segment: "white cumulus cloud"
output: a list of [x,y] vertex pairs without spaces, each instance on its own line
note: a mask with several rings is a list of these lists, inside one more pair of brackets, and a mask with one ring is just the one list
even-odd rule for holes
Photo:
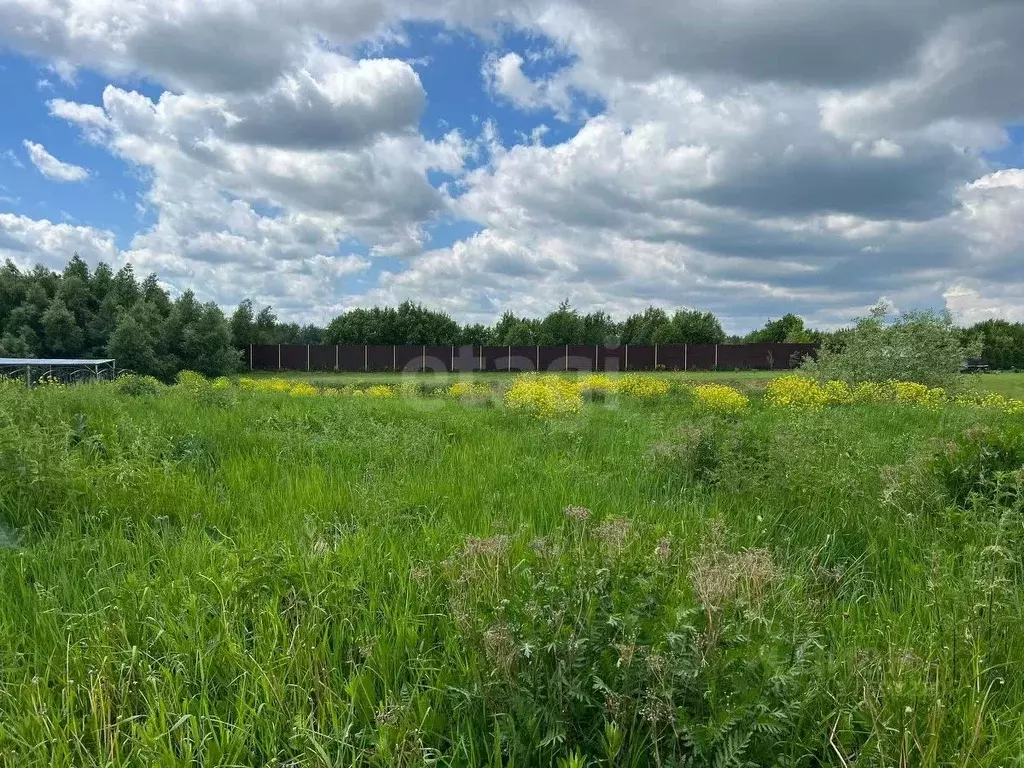
[[[153,220],[116,255],[230,304],[248,294],[300,319],[323,319],[344,304],[419,298],[467,318],[488,319],[506,307],[543,313],[564,297],[620,315],[648,304],[703,306],[723,314],[731,330],[743,330],[788,310],[823,324],[843,323],[884,295],[904,307],[943,301],[964,320],[997,312],[1013,315],[1021,304],[1024,204],[1024,170],[996,167],[987,152],[1008,143],[1007,126],[1024,122],[1019,73],[1024,66],[1024,7],[1004,0],[852,0],[840,4],[789,0],[443,0],[427,4],[412,0],[178,0],[173,3],[102,0],[10,0],[0,3],[0,42],[71,78],[78,67],[98,71],[111,79],[101,98],[49,101],[50,113],[139,172],[143,204]],[[506,130],[481,109],[474,124],[466,113],[441,116],[463,130],[426,138],[421,125],[432,96],[399,48],[423,21],[439,24],[482,54],[470,73],[495,103],[521,111],[523,145],[501,146]],[[88,228],[67,231],[45,221],[33,238],[21,219],[4,240],[24,260],[75,238],[114,245]],[[462,218],[471,234],[450,244],[429,239],[437,220]],[[35,145],[50,168],[73,169]],[[374,285],[376,258],[389,257],[387,270]],[[158,86],[142,94],[131,89],[139,77]],[[559,54],[541,62],[530,54],[539,47]]]
[[33,165],[45,176],[51,180],[64,183],[71,182],[80,182],[86,180],[89,176],[89,172],[86,168],[61,161],[48,152],[42,144],[25,140],[23,144]]

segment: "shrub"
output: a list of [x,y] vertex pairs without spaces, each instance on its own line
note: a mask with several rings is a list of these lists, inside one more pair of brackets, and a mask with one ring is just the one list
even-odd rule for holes
[[862,382],[902,381],[947,388],[955,386],[963,361],[978,354],[977,342],[964,343],[949,314],[930,311],[911,311],[898,316],[891,322],[887,322],[888,310],[880,303],[868,317],[858,319],[854,328],[835,337],[823,345],[816,360],[807,361],[801,366],[802,370],[820,381],[837,380],[853,385]]
[[209,382],[203,375],[192,371],[186,370],[180,372],[176,377],[176,382],[177,386],[184,390],[191,392],[199,392],[204,390],[209,386]]
[[116,385],[118,392],[124,395],[136,397],[156,395],[163,389],[164,385],[157,379],[151,376],[127,375],[117,380]]
[[1006,431],[987,428],[974,428],[969,430],[959,439],[950,443],[935,455],[932,466],[953,503],[959,506],[966,506],[973,497],[989,497],[1010,474],[1019,474],[1024,468],[1024,434],[1020,430]]

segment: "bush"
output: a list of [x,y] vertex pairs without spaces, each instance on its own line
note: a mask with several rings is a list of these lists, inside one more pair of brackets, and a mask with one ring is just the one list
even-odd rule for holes
[[125,395],[134,397],[156,395],[162,390],[164,385],[157,379],[151,376],[128,375],[118,379],[116,386],[119,393]]
[[800,369],[821,381],[838,380],[852,385],[864,382],[902,381],[949,389],[955,387],[964,361],[980,353],[977,342],[964,343],[949,314],[930,311],[913,311],[902,314],[887,323],[888,311],[881,303],[873,309],[870,316],[857,320],[854,328],[837,336],[823,345],[816,360],[806,361]]
[[210,382],[201,374],[188,370],[182,370],[176,377],[176,385],[182,389],[193,393],[204,391],[210,386]]
[[951,501],[958,506],[965,507],[974,499],[992,498],[1012,475],[1019,475],[1024,468],[1024,435],[1019,430],[1009,431],[981,428],[974,428],[965,433],[959,440],[950,443],[933,458],[933,468],[943,485]]

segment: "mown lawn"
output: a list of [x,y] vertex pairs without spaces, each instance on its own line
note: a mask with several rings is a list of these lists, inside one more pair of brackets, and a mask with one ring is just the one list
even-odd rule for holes
[[[0,545],[0,764],[14,766],[383,766],[916,765],[1007,766],[1024,764],[1024,607],[1023,444],[1019,417],[975,406],[839,406],[816,411],[771,409],[757,399],[740,415],[709,414],[678,388],[660,399],[608,397],[562,419],[540,419],[508,410],[499,399],[327,397],[192,387],[133,396],[102,385],[66,389],[0,387],[0,516],[10,541]],[[1020,386],[1019,376],[976,376],[983,386]],[[366,375],[314,376],[317,382],[367,381]]]

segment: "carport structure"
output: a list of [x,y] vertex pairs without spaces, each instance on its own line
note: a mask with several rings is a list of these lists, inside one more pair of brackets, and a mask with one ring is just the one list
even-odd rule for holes
[[116,376],[117,371],[115,359],[75,359],[53,358],[0,358],[0,378],[20,381],[31,387],[43,381],[50,381],[68,384],[107,380],[113,380]]

